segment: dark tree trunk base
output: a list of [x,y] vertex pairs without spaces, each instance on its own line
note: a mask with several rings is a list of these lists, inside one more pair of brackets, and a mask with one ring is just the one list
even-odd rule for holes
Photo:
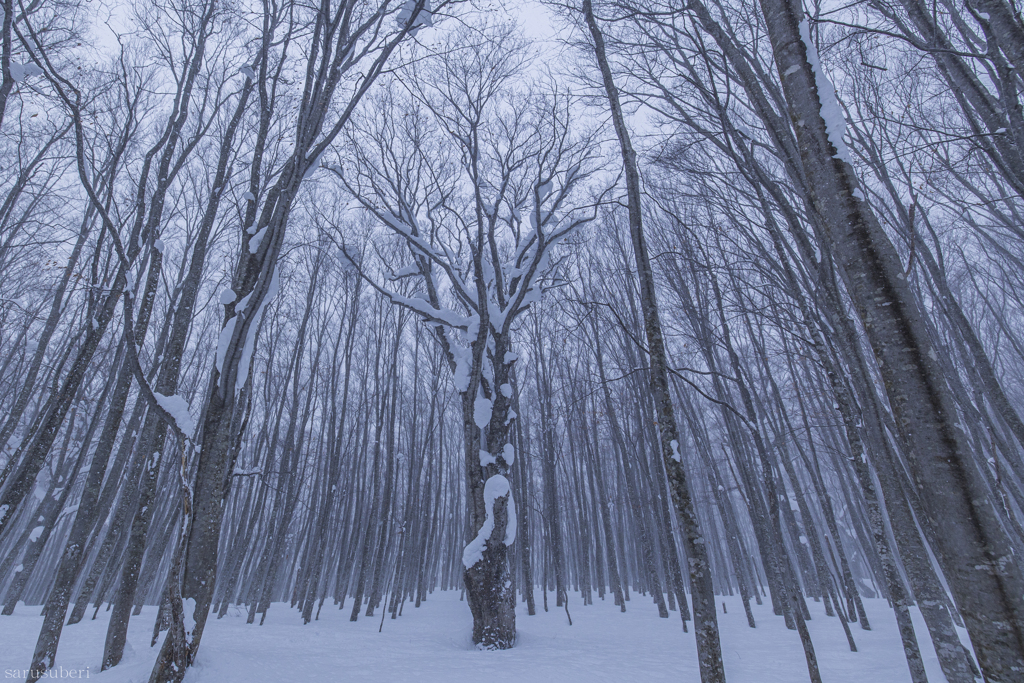
[[515,612],[515,596],[511,588],[511,576],[505,561],[506,548],[502,545],[498,551],[485,550],[484,558],[471,568],[465,570],[463,575],[468,603],[473,616],[473,641],[479,649],[492,650],[505,650],[513,647],[516,639]]

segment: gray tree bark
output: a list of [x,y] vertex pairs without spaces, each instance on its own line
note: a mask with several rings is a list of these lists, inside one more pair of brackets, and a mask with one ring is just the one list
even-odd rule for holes
[[943,378],[918,305],[907,284],[896,251],[864,200],[852,167],[839,154],[826,128],[816,76],[800,31],[802,5],[792,0],[761,0],[762,9],[808,179],[813,208],[819,215],[823,233],[818,238],[835,249],[842,275],[875,353],[900,434],[910,453],[908,465],[924,509],[926,532],[962,613],[985,676],[995,682],[1015,680],[1024,669],[1024,579],[963,432],[957,426],[958,417],[951,393]]
[[654,286],[654,279],[642,225],[640,181],[636,158],[622,111],[618,93],[605,50],[603,36],[595,18],[590,0],[583,0],[582,9],[589,30],[621,150],[626,179],[630,229],[640,286],[644,323],[651,365],[651,390],[657,412],[661,452],[669,478],[672,497],[683,532],[686,555],[690,564],[690,577],[693,600],[694,625],[702,683],[725,681],[711,573],[706,549],[680,453],[680,441],[668,385],[668,366]]

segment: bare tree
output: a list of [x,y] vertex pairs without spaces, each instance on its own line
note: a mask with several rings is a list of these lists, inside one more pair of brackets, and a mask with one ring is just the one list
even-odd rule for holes
[[706,683],[725,680],[711,572],[693,497],[684,467],[680,449],[681,437],[676,422],[668,380],[668,364],[652,269],[642,222],[641,189],[639,171],[616,85],[609,65],[602,32],[597,22],[590,0],[584,0],[581,9],[592,43],[620,147],[626,183],[630,233],[640,286],[641,306],[650,364],[650,382],[657,418],[660,451],[670,480],[670,490],[677,514],[684,530],[685,550],[690,563],[690,579],[694,592],[694,621],[702,681]]
[[593,217],[580,202],[577,188],[589,173],[594,151],[587,137],[570,126],[574,101],[564,93],[513,88],[512,79],[521,78],[526,63],[525,46],[509,26],[457,31],[425,66],[402,75],[410,94],[403,103],[392,97],[380,101],[387,114],[352,132],[360,153],[355,170],[335,169],[349,191],[392,233],[408,245],[410,261],[404,268],[391,263],[389,279],[413,278],[418,292],[407,297],[370,277],[366,264],[359,264],[373,286],[395,303],[412,310],[433,329],[447,359],[460,399],[470,541],[463,553],[463,579],[474,620],[473,642],[487,649],[511,648],[515,640],[514,602],[507,558],[516,536],[517,515],[509,477],[516,456],[509,429],[513,420],[511,370],[518,357],[512,342],[513,323],[548,286],[555,246]]
[[804,167],[810,182],[811,206],[820,215],[821,243],[834,247],[840,270],[876,356],[900,435],[912,453],[909,464],[925,515],[924,528],[963,613],[985,676],[994,681],[1009,681],[1024,665],[1024,576],[1012,557],[1011,543],[1000,522],[964,432],[956,427],[957,412],[916,299],[909,288],[896,252],[867,203],[849,160],[842,119],[831,84],[822,70],[800,3],[766,0],[761,4]]

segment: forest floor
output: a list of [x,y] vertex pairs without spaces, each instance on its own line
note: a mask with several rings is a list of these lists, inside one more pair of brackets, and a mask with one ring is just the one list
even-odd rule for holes
[[[662,620],[649,599],[634,593],[623,614],[608,600],[583,607],[578,595],[570,595],[571,627],[564,610],[552,608],[530,618],[521,604],[517,615],[518,641],[514,649],[502,652],[479,652],[471,646],[471,615],[457,592],[435,592],[418,609],[407,603],[398,620],[379,617],[349,621],[350,606],[342,611],[326,603],[319,620],[303,626],[300,615],[283,604],[272,605],[265,626],[247,625],[244,610],[232,607],[223,619],[209,621],[196,664],[186,676],[185,683],[255,683],[286,681],[331,682],[338,681],[479,683],[516,682],[565,683],[570,682],[699,681],[693,633],[683,634],[677,611]],[[809,603],[813,618],[809,623],[824,683],[902,683],[910,679],[892,612],[883,600],[865,600],[872,631],[851,625],[859,652],[851,652],[839,620],[825,617],[821,603]],[[753,606],[757,629],[748,628],[739,597],[719,598],[719,614],[727,676],[730,683],[798,683],[807,680],[807,669],[797,634],[786,629],[781,618],[772,615],[769,605]],[[157,651],[148,647],[157,608],[148,606],[131,623],[125,657],[119,667],[99,673],[108,613],[64,629],[53,677],[69,678],[68,671],[88,669],[80,675],[101,683],[146,683]],[[37,608],[19,604],[13,616],[0,616],[0,677],[9,680],[24,677],[42,621]],[[912,607],[930,682],[945,682],[919,612]]]

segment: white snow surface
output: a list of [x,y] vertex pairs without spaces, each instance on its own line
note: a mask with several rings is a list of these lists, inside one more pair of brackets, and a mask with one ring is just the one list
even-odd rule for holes
[[11,76],[15,82],[22,82],[29,78],[43,74],[43,70],[36,64],[29,62],[22,64],[11,62],[9,68]]
[[[247,625],[245,608],[231,607],[223,619],[209,618],[195,665],[186,672],[185,683],[274,683],[297,676],[314,681],[355,680],[376,683],[403,681],[422,683],[529,683],[538,682],[581,683],[666,682],[700,681],[693,632],[682,634],[678,612],[660,620],[650,598],[634,593],[621,614],[610,596],[584,607],[577,592],[568,596],[573,625],[569,626],[563,610],[543,611],[537,587],[538,614],[530,617],[521,601],[517,605],[517,643],[513,649],[499,652],[475,650],[471,642],[471,614],[457,591],[431,593],[419,609],[407,602],[399,619],[386,618],[379,634],[380,617],[348,622],[350,600],[341,612],[328,599],[318,620],[304,626],[299,613],[283,603],[272,604],[265,625]],[[882,599],[864,600],[873,631],[852,628],[860,652],[850,653],[838,620],[825,617],[821,603],[808,602],[812,617],[808,624],[826,683],[908,683],[910,679],[892,611]],[[782,619],[771,614],[770,604],[751,605],[758,628],[748,628],[739,596],[716,598],[728,683],[802,683],[808,676],[797,633],[786,630]],[[54,665],[68,669],[89,669],[89,678],[99,683],[125,683],[147,681],[159,648],[148,646],[158,608],[148,605],[130,623],[123,663],[105,672],[99,672],[109,611],[64,629]],[[19,603],[14,614],[0,619],[0,672],[28,669],[42,619],[37,608]],[[929,680],[936,683],[944,680],[919,610],[911,608]]]
[[421,270],[419,264],[415,263],[412,263],[401,268],[394,272],[388,279],[392,280],[396,280],[401,278],[420,274]]
[[172,416],[179,429],[185,436],[190,437],[194,431],[194,421],[189,409],[189,403],[180,395],[167,396],[158,392],[153,393],[159,405]]
[[[424,26],[429,27],[433,25],[432,20],[432,16],[431,3],[427,0],[417,15],[413,28],[417,29]],[[416,0],[406,0],[398,14],[396,20],[399,26],[403,26],[408,22],[411,17],[416,5]]]

